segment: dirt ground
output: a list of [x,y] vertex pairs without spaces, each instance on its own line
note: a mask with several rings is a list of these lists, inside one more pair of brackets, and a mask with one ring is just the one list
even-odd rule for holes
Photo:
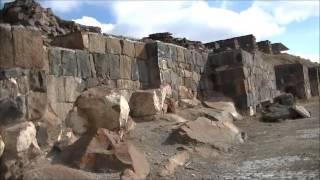
[[304,119],[288,120],[278,123],[267,123],[259,121],[257,117],[247,117],[241,121],[236,121],[235,124],[243,131],[247,133],[247,141],[228,150],[223,152],[215,150],[210,150],[205,156],[193,153],[186,165],[180,166],[172,176],[166,177],[161,177],[157,174],[166,160],[182,149],[183,145],[172,143],[168,141],[170,134],[176,123],[160,120],[156,122],[139,122],[131,135],[132,139],[139,148],[145,151],[151,166],[151,174],[148,179],[319,179],[320,159],[320,149],[319,136],[320,132],[319,107],[319,98],[314,98],[308,101],[301,102],[312,114],[312,118]]

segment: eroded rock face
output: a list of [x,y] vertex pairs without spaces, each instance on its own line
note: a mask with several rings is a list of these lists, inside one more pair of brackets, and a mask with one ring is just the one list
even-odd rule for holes
[[238,113],[233,103],[232,102],[222,101],[218,101],[214,102],[210,101],[204,101],[203,103],[208,107],[222,112],[226,112],[231,114],[235,121],[236,120],[241,120],[243,119],[242,115]]
[[85,114],[88,120],[89,125],[92,127],[110,129],[108,130],[119,129],[125,127],[127,122],[130,109],[128,103],[125,98],[118,93],[112,91],[105,87],[97,87],[88,90],[82,93],[76,100],[75,105],[81,113]]

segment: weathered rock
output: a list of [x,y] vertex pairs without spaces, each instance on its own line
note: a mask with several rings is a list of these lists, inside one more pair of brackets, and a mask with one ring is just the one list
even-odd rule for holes
[[140,179],[144,179],[149,173],[150,168],[148,163],[143,153],[137,150],[134,145],[128,142],[121,141],[121,137],[117,133],[100,128],[95,132],[89,132],[84,135],[78,140],[73,144],[65,149],[62,153],[60,157],[61,161],[70,165],[77,168],[89,170],[90,171],[99,172],[103,171],[104,172],[112,170],[117,171],[123,171],[128,168],[131,168],[134,172]]
[[75,134],[80,135],[86,132],[88,128],[88,121],[86,115],[78,111],[76,107],[74,107],[69,113],[66,119],[66,126],[71,128]]
[[178,166],[182,166],[187,162],[190,157],[190,153],[186,150],[179,152],[173,156],[165,163],[164,167],[160,170],[159,175],[162,176],[169,176],[173,174]]
[[278,122],[282,120],[290,119],[296,116],[296,114],[291,110],[290,106],[282,105],[275,103],[277,104],[272,104],[269,108],[268,106],[267,112],[264,112],[263,115],[263,119],[264,121],[273,122]]
[[175,114],[167,113],[168,114],[164,114],[159,118],[165,120],[172,122],[174,122],[183,123],[188,121],[188,120],[180,116]]
[[78,139],[73,133],[72,129],[68,128],[67,128],[62,131],[62,132],[59,136],[57,140],[57,142],[55,142],[54,147],[55,148],[59,151],[63,151],[69,146],[76,142]]
[[151,116],[156,114],[161,111],[161,103],[157,94],[155,90],[148,90],[144,91],[140,90],[135,92],[134,92],[131,97],[129,102],[130,108],[131,109],[130,114],[134,117],[138,117]]
[[93,88],[86,91],[81,94],[76,101],[75,104],[79,111],[86,115],[90,126],[98,128],[104,128],[112,130],[115,129],[120,129],[126,126],[130,109],[128,104],[124,97],[117,93],[108,89],[109,88],[101,86],[99,87]]
[[45,93],[37,92],[33,92],[31,91],[27,97],[28,116],[28,120],[39,120],[44,114],[47,108],[47,94]]
[[177,106],[177,102],[172,98],[167,98],[165,104],[167,104],[167,111],[165,112],[172,113],[176,113]]
[[7,98],[0,100],[0,113],[1,121],[0,119],[1,125],[9,124],[21,121],[23,121],[25,116],[26,116],[26,112],[25,97],[21,96],[19,96],[15,98]]
[[4,151],[5,147],[5,145],[2,139],[1,134],[0,137],[0,159]]
[[40,122],[36,122],[37,136],[36,134],[37,141],[39,145],[41,148],[45,147],[52,147],[55,142],[58,141],[60,134],[61,136],[62,130],[62,122],[60,118],[55,114],[50,106],[46,109],[46,110],[44,114],[39,121]]
[[298,105],[294,105],[292,108],[293,110],[303,118],[310,118],[311,116],[310,112],[307,110],[302,106]]
[[14,158],[20,157],[20,153],[22,153],[28,150],[32,144],[36,147],[38,147],[36,136],[36,129],[33,123],[31,122],[22,122],[6,128],[2,131],[3,140],[6,146],[5,155]]
[[99,53],[105,53],[106,48],[105,47],[106,44],[104,36],[101,34],[90,33],[89,36],[89,50],[90,52]]
[[120,55],[122,52],[121,44],[119,39],[111,38],[106,38],[106,52],[108,53]]
[[146,60],[148,58],[147,53],[146,45],[145,43],[137,42],[135,44],[134,42],[135,50],[135,57],[139,59]]
[[120,41],[122,48],[122,54],[130,57],[135,57],[135,53],[134,42],[127,40],[122,40]]
[[1,24],[0,27],[0,37],[1,41],[0,48],[0,67],[3,68],[9,68],[13,67],[14,63],[13,48],[12,39],[11,26],[7,24]]
[[292,94],[288,93],[284,94],[283,94],[274,98],[274,102],[277,103],[281,104],[282,105],[292,106],[294,103],[295,102],[294,97]]
[[199,100],[194,98],[195,99],[180,99],[179,102],[179,106],[183,108],[193,108],[200,105],[201,103]]
[[200,117],[194,121],[189,121],[183,125],[175,132],[177,136],[176,141],[183,143],[192,143],[192,142],[208,144],[209,145],[223,151],[228,151],[231,146],[236,144],[243,143],[242,133],[230,122],[222,122],[212,121],[204,117]]
[[218,110],[227,112],[231,114],[235,121],[236,120],[241,120],[243,119],[242,115],[238,113],[233,103],[232,102],[222,101],[218,101],[214,102],[210,101],[205,101],[203,102],[207,107],[212,108]]
[[30,29],[17,26],[13,26],[13,32],[12,30],[13,35],[14,53],[15,65],[19,67],[26,68],[43,68],[44,64],[43,51],[43,41],[41,37],[41,33],[40,31],[32,30]]
[[194,96],[191,90],[187,88],[184,86],[179,86],[179,92],[178,90],[179,96],[179,98],[182,99],[193,99],[194,97]]

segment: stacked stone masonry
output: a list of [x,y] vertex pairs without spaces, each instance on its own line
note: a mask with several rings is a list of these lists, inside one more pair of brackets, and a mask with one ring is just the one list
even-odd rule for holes
[[260,102],[269,101],[278,94],[275,84],[275,75],[273,70],[273,66],[265,62],[261,57],[258,51],[252,54],[243,50],[229,50],[218,53],[211,53],[209,56],[209,64],[207,65],[208,69],[207,72],[208,78],[213,80],[213,89],[218,92],[220,92],[227,96],[232,98],[239,109],[248,110],[252,107],[253,111]]
[[[244,36],[223,41],[205,44],[208,49],[188,49],[184,47],[159,41],[150,41],[144,42],[104,35],[99,33],[85,32],[75,32],[60,36],[56,36],[49,46],[45,43],[40,31],[34,28],[1,24],[0,29],[1,42],[0,47],[1,99],[20,98],[17,102],[21,102],[19,113],[31,119],[42,114],[36,112],[38,107],[27,107],[33,101],[39,101],[39,106],[48,104],[61,119],[65,118],[79,94],[88,88],[103,84],[112,89],[119,89],[128,100],[132,92],[139,89],[146,89],[159,88],[166,85],[170,85],[172,89],[172,97],[176,99],[209,98],[219,92],[232,98],[235,102],[238,108],[245,110],[254,109],[260,103],[271,99],[280,93],[276,90],[286,91],[286,87],[291,81],[282,82],[281,78],[289,76],[289,72],[282,73],[276,66],[276,74],[273,66],[264,59],[257,47],[254,36]],[[319,77],[314,75],[313,69],[302,66],[302,70],[297,71],[304,76],[299,82],[304,89],[299,93],[299,97],[308,97],[319,94]],[[235,48],[220,49],[228,42],[234,42]],[[214,48],[220,47],[219,52]],[[19,105],[15,101],[15,106]]]
[[291,93],[300,98],[310,98],[311,96],[310,85],[308,69],[309,68],[304,65],[300,64],[286,64],[282,65],[279,65],[275,66],[275,71],[277,79],[276,80],[277,88],[282,91],[286,92]]

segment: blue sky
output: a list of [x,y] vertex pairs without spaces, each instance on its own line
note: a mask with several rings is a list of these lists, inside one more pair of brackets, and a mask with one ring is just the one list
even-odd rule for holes
[[218,40],[246,34],[254,34],[258,40],[263,40],[267,39],[273,42],[282,42],[290,49],[289,53],[301,56],[319,62],[319,1],[306,0],[306,1],[283,0],[279,1],[268,0],[262,1],[235,0],[223,1],[218,0],[204,1],[114,1],[101,0],[97,1],[75,0],[49,0],[47,1],[40,1],[43,6],[52,8],[55,14],[65,19],[74,20],[79,23],[87,25],[93,25],[102,27],[103,31],[107,33],[122,35],[139,38],[146,36],[151,33],[167,31],[171,32],[178,37],[186,37],[192,40],[199,40],[204,42]]

